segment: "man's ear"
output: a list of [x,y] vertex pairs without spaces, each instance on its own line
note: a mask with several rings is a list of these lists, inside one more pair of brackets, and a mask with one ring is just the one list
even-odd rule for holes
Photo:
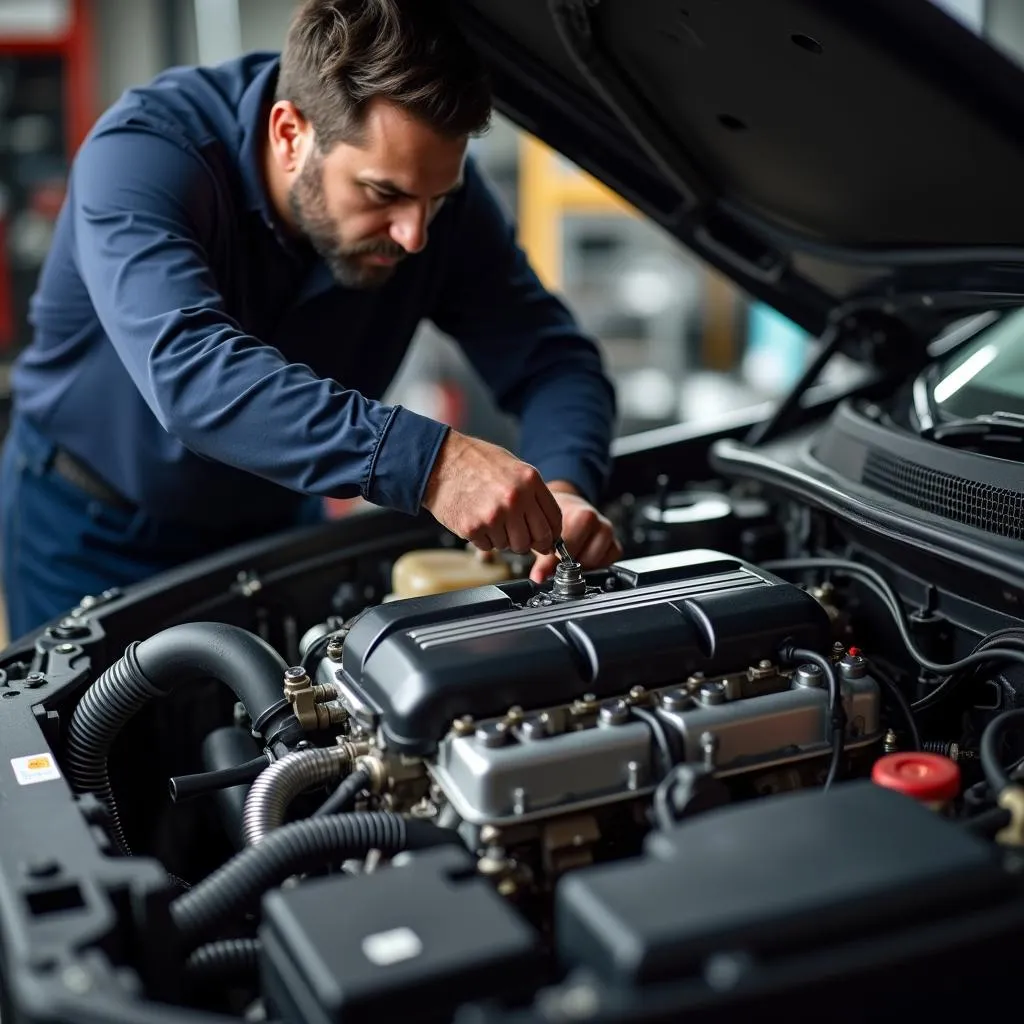
[[282,100],[274,103],[270,111],[268,129],[270,147],[276,161],[283,171],[290,173],[296,172],[302,166],[305,151],[312,143],[312,127],[295,104],[287,100]]

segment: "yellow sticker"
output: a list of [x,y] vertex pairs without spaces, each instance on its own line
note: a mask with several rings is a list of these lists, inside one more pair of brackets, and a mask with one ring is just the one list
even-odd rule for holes
[[27,785],[47,781],[57,780],[61,778],[61,774],[52,756],[52,755],[45,753],[10,759],[17,780],[20,785]]

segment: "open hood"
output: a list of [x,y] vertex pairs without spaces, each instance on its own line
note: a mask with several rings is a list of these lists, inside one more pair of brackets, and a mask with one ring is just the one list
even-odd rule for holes
[[815,333],[832,319],[869,307],[908,321],[923,317],[931,324],[968,311],[1024,302],[1024,71],[928,0],[514,0],[465,0],[459,5],[467,29],[492,63],[498,108],[620,194],[741,287]]

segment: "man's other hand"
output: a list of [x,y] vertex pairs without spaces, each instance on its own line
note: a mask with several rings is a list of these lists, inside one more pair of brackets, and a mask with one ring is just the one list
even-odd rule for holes
[[[548,485],[561,509],[562,525],[562,537],[569,552],[586,570],[604,567],[621,557],[623,552],[610,521],[581,496],[572,485],[560,480]],[[535,548],[539,555],[531,572],[531,579],[539,584],[553,572],[558,562],[558,555]]]
[[523,554],[533,551],[549,554],[562,530],[562,513],[559,505],[535,468],[515,457],[505,449],[485,441],[470,437],[452,429],[445,437],[428,481],[422,504],[445,527],[482,550],[510,550]]

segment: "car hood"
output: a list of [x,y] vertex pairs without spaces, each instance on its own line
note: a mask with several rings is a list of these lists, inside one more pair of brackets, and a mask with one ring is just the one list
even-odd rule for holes
[[645,214],[747,291],[812,331],[865,306],[930,325],[967,311],[1021,303],[1024,292],[1024,71],[929,0],[520,0],[461,0],[463,24],[491,62],[498,109],[626,198]]

